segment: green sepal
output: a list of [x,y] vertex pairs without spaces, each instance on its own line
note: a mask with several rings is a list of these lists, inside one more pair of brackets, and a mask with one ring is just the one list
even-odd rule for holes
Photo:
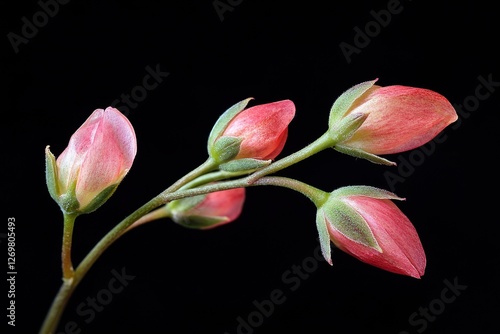
[[370,186],[360,185],[362,186],[347,186],[339,188],[331,192],[330,198],[335,197],[360,196],[364,196],[373,198],[378,199],[403,200],[405,199],[400,197],[395,194],[395,193],[382,189]]
[[212,147],[217,139],[217,138],[221,136],[228,125],[235,116],[245,109],[246,105],[254,98],[250,97],[235,104],[225,111],[219,118],[214,125],[209,135],[208,142],[208,151],[210,152]]
[[269,165],[273,160],[263,160],[248,158],[244,158],[242,159],[232,160],[226,163],[221,164],[219,167],[220,170],[228,172],[251,172],[255,170]]
[[[201,194],[203,195],[199,195],[188,197],[187,197],[169,202],[166,206],[167,211],[169,211],[173,216],[175,215],[179,215],[179,217],[182,213],[187,211],[191,209],[203,201],[207,195],[208,194]],[[181,214],[176,214],[179,213]]]
[[80,206],[80,204],[77,199],[76,196],[75,189],[76,191],[76,181],[74,181],[67,190],[66,192],[58,197],[57,201],[62,211],[67,214],[73,214],[78,213],[78,210]]
[[390,166],[396,166],[396,163],[376,155],[357,149],[350,147],[344,146],[340,144],[339,144],[332,148],[341,153],[349,155],[357,158],[361,158],[369,161],[376,164],[380,164]]
[[359,113],[353,113],[341,119],[338,124],[330,127],[328,131],[331,138],[335,143],[340,143],[345,141],[349,139],[361,126],[367,118],[369,114]]
[[330,199],[323,207],[326,217],[333,227],[346,237],[349,239],[382,253],[382,251],[369,226],[362,216],[357,211],[347,204],[340,200],[334,199]]
[[214,216],[210,217],[197,215],[190,215],[188,211],[195,207],[204,200],[207,194],[203,194],[190,197],[183,198],[178,200],[174,200],[166,205],[166,209],[171,217],[173,221],[180,225],[188,228],[197,229],[204,229],[228,220],[228,217],[222,217]]
[[210,156],[216,163],[220,164],[228,161],[232,159],[237,156],[240,150],[240,146],[243,138],[232,137],[228,136],[223,136],[216,140],[212,146],[209,151]]
[[59,196],[60,192],[57,180],[57,165],[55,157],[51,152],[48,145],[45,149],[46,173],[45,171],[46,177],[46,182],[48,190],[50,195],[54,200],[54,201],[59,202]]
[[211,217],[192,215],[188,216],[176,217],[174,220],[176,223],[182,226],[193,229],[204,229],[212,227],[214,225],[222,223],[229,219],[226,217],[219,217],[217,216]]
[[373,86],[378,79],[374,79],[376,80],[367,81],[356,85],[350,88],[340,95],[334,103],[331,108],[329,116],[329,128],[332,128],[336,122],[338,122],[346,113],[350,109],[354,102],[370,88]]
[[113,194],[117,188],[119,184],[120,183],[116,183],[107,187],[102,191],[95,197],[94,197],[91,202],[82,209],[77,211],[83,214],[90,213],[96,210],[106,202]]
[[329,233],[327,227],[328,222],[326,221],[324,212],[322,209],[318,209],[316,215],[316,224],[319,236],[319,240],[322,254],[326,261],[332,266],[331,253],[331,243]]

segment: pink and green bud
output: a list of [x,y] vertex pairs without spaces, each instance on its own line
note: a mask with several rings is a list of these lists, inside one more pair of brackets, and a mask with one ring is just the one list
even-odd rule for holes
[[231,222],[237,219],[241,214],[245,198],[245,188],[236,188],[234,189],[224,190],[196,196],[184,198],[170,202],[165,207],[165,216],[171,217],[172,220],[182,226],[195,229],[211,229]]
[[419,237],[416,230],[410,221],[391,200],[404,200],[392,193],[381,189],[365,186],[350,186],[337,189],[331,193],[327,201],[318,208],[316,220],[323,254],[326,260],[331,264],[330,241],[341,250],[368,264],[395,273],[419,278],[424,275],[426,264],[426,257]]
[[65,213],[88,213],[97,209],[111,196],[130,169],[137,153],[137,145],[135,132],[129,120],[117,109],[110,107],[103,109],[96,109],[71,137],[68,146],[56,159],[47,146],[46,151],[46,180],[50,195],[60,206]]
[[[259,105],[245,109],[251,97],[232,106],[218,119],[211,132],[208,142],[208,150],[210,157],[219,164],[223,164],[221,169],[232,171],[258,168],[268,164],[279,155],[285,144],[288,133],[288,126],[295,114],[295,104],[289,100],[285,100]],[[241,161],[241,166],[237,163],[232,161]]]
[[430,141],[449,125],[458,119],[455,109],[445,97],[431,90],[406,86],[396,85],[383,87],[375,85],[377,79],[359,84],[344,92],[335,102],[331,109],[329,123],[329,134],[335,143],[335,149],[343,153],[367,159],[373,162],[391,165],[395,164],[377,155],[393,154],[413,149]]

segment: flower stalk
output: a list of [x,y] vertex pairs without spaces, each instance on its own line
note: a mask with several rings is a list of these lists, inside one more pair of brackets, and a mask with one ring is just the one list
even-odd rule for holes
[[207,142],[208,157],[203,163],[182,177],[121,221],[98,242],[74,269],[71,254],[74,223],[79,215],[93,212],[108,200],[131,168],[137,149],[135,132],[129,120],[115,108],[97,109],[71,137],[68,146],[57,159],[46,146],[46,182],[50,195],[61,208],[64,218],[61,259],[62,265],[62,284],[41,327],[40,334],[54,334],[69,299],[80,282],[104,251],[128,231],[138,226],[157,219],[170,218],[181,226],[202,229],[209,229],[234,221],[240,215],[245,199],[245,188],[252,186],[279,186],[301,193],[317,207],[316,225],[318,229],[323,255],[330,264],[330,243],[364,262],[392,272],[419,278],[424,272],[426,260],[418,235],[409,220],[390,200],[402,198],[383,190],[364,186],[351,186],[328,192],[294,179],[271,175],[329,148],[376,163],[395,165],[379,155],[401,152],[424,144],[457,118],[455,110],[443,96],[428,90],[402,86],[379,87],[374,79],[357,85],[346,91],[336,100],[331,108],[327,131],[307,146],[283,158],[275,160],[284,147],[288,136],[288,126],[295,114],[295,104],[289,99],[246,108],[252,97],[238,102],[221,115],[213,127]]
[[[230,189],[248,185],[244,179],[235,181],[228,181],[218,184],[175,192],[171,192],[171,187],[158,195],[142,206],[124,219],[102,238],[84,258],[74,271],[73,270],[70,259],[72,223],[74,223],[74,219],[68,218],[65,221],[65,227],[68,226],[64,233],[63,260],[64,276],[63,283],[56,296],[51,306],[39,333],[42,334],[51,334],[55,333],[61,317],[67,304],[69,299],[77,286],[92,266],[108,247],[116,241],[131,225],[156,208],[173,200],[191,196],[199,195],[215,191]],[[181,182],[176,182],[176,187],[180,187]],[[190,177],[185,179],[194,178],[194,173]]]
[[64,213],[64,225],[62,247],[62,264],[63,280],[66,281],[72,279],[74,275],[74,271],[71,258],[71,252],[73,232],[75,220],[77,216],[76,214],[70,214]]
[[261,169],[252,174],[248,179],[249,184],[251,184],[263,176],[275,173],[314,155],[325,149],[329,148],[335,145],[335,143],[329,135],[327,132],[305,147],[300,150],[293,153],[288,156],[274,162],[268,166]]

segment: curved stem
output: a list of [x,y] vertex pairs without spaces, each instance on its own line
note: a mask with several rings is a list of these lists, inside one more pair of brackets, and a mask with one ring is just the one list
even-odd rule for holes
[[172,192],[177,190],[189,182],[206,173],[210,172],[218,167],[217,163],[211,158],[209,157],[205,162],[184,176],[177,181],[164,191],[163,193],[167,193]]
[[274,162],[268,166],[261,169],[252,174],[249,179],[250,184],[262,177],[276,172],[290,166],[311,156],[327,148],[334,146],[334,142],[327,132],[310,144],[298,151],[292,154]]
[[125,228],[153,209],[162,204],[161,199],[157,196],[130,215],[126,218],[109,232],[97,244],[87,255],[74,271],[71,279],[64,279],[62,285],[51,306],[40,331],[40,334],[53,334],[56,330],[61,317],[69,299],[76,287],[92,265],[107,248],[121,235]]
[[[63,283],[51,306],[40,331],[40,334],[53,334],[56,330],[61,317],[69,299],[76,287],[95,262],[107,248],[123,234],[135,222],[155,208],[172,200],[215,191],[220,188],[220,184],[216,184],[198,188],[175,192],[170,191],[175,187],[170,187],[145,204],[123,220],[102,238],[86,256],[77,267],[71,279],[63,280]],[[224,186],[225,189],[229,189],[243,186],[247,183],[241,180],[229,181]],[[181,183],[177,181],[177,186],[181,188]],[[187,180],[189,178],[182,178]]]
[[106,249],[124,233],[129,226],[152,210],[165,203],[164,195],[174,192],[190,181],[216,168],[217,166],[213,159],[209,158],[201,165],[181,178],[160,194],[142,206],[126,218],[103,237],[86,256],[74,271],[71,260],[71,244],[74,222],[76,215],[64,214],[64,225],[62,255],[63,279],[63,283],[54,300],[41,327],[40,334],[53,334],[56,330],[63,312],[71,295],[76,287],[92,265]]
[[39,333],[42,334],[50,334],[55,333],[58,324],[61,316],[68,302],[70,297],[76,286],[73,280],[63,280],[63,283],[58,292],[46,316],[45,320]]
[[74,273],[71,257],[72,236],[73,234],[74,223],[77,216],[76,214],[70,214],[64,213],[64,225],[63,236],[61,257],[63,278],[65,280],[72,280]]
[[302,194],[308,198],[316,205],[322,203],[326,201],[329,195],[328,193],[324,191],[297,180],[284,177],[268,176],[269,177],[264,177],[252,183],[252,185],[256,186],[261,185],[271,185],[283,187],[296,191]]
[[[180,190],[198,187],[205,184],[226,179],[233,177],[242,175],[242,173],[236,172],[217,171],[201,175],[195,179],[185,184],[178,189]],[[143,216],[127,228],[126,232],[146,223],[159,219],[165,218],[169,218],[170,214],[168,210],[165,209],[165,205],[163,205]]]
[[[57,320],[60,318],[60,314],[65,307],[68,301],[68,297],[74,288],[74,271],[71,258],[72,235],[73,233],[74,223],[77,216],[76,214],[71,214],[63,213],[64,222],[63,233],[62,250],[61,254],[62,270],[63,283],[58,293],[55,298],[47,316],[46,319],[51,320],[53,319]],[[48,321],[46,320],[42,327],[41,333],[54,333],[57,322]]]
[[[41,329],[40,334],[53,334],[56,330],[61,317],[69,299],[76,287],[94,263],[109,246],[127,231],[130,226],[156,208],[173,200],[228,189],[258,185],[275,185],[282,186],[302,192],[312,200],[318,198],[313,193],[312,187],[308,188],[298,181],[292,182],[283,178],[262,178],[267,175],[281,170],[333,145],[331,137],[326,133],[312,143],[300,150],[259,170],[248,176],[240,179],[221,182],[184,190],[180,190],[182,186],[202,175],[217,168],[216,162],[210,158],[198,167],[177,181],[164,191],[125,218],[101,239],[80,263],[70,279],[65,279],[49,310]],[[68,252],[62,258],[67,267],[68,273],[71,272],[68,265],[69,253],[71,243],[69,242]],[[67,238],[72,235],[69,229],[65,234]]]

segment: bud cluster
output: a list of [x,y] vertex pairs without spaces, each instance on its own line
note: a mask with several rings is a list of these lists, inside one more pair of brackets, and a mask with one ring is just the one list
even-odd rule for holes
[[[221,114],[210,132],[207,145],[208,157],[206,162],[176,182],[153,201],[155,206],[126,221],[122,232],[149,221],[167,217],[181,226],[196,229],[208,230],[235,221],[242,213],[245,200],[245,187],[259,185],[279,185],[298,191],[310,198],[317,208],[316,221],[323,256],[331,264],[331,243],[341,250],[364,262],[388,271],[419,278],[425,273],[426,259],[420,239],[413,225],[393,201],[403,199],[388,191],[368,186],[347,186],[327,192],[292,179],[268,176],[327,148],[375,163],[392,166],[397,164],[381,156],[410,150],[428,143],[450,124],[457,120],[457,113],[446,98],[431,90],[399,85],[379,87],[376,79],[358,84],[347,90],[336,99],[330,109],[327,131],[315,141],[302,149],[286,157],[276,160],[284,148],[288,135],[288,126],[295,116],[296,108],[290,99],[247,107],[253,98],[248,98],[235,104]],[[49,192],[65,214],[77,215],[94,211],[112,195],[131,167],[137,151],[135,131],[127,118],[115,108],[96,109],[71,138],[68,146],[57,159],[46,147],[46,179]]]

